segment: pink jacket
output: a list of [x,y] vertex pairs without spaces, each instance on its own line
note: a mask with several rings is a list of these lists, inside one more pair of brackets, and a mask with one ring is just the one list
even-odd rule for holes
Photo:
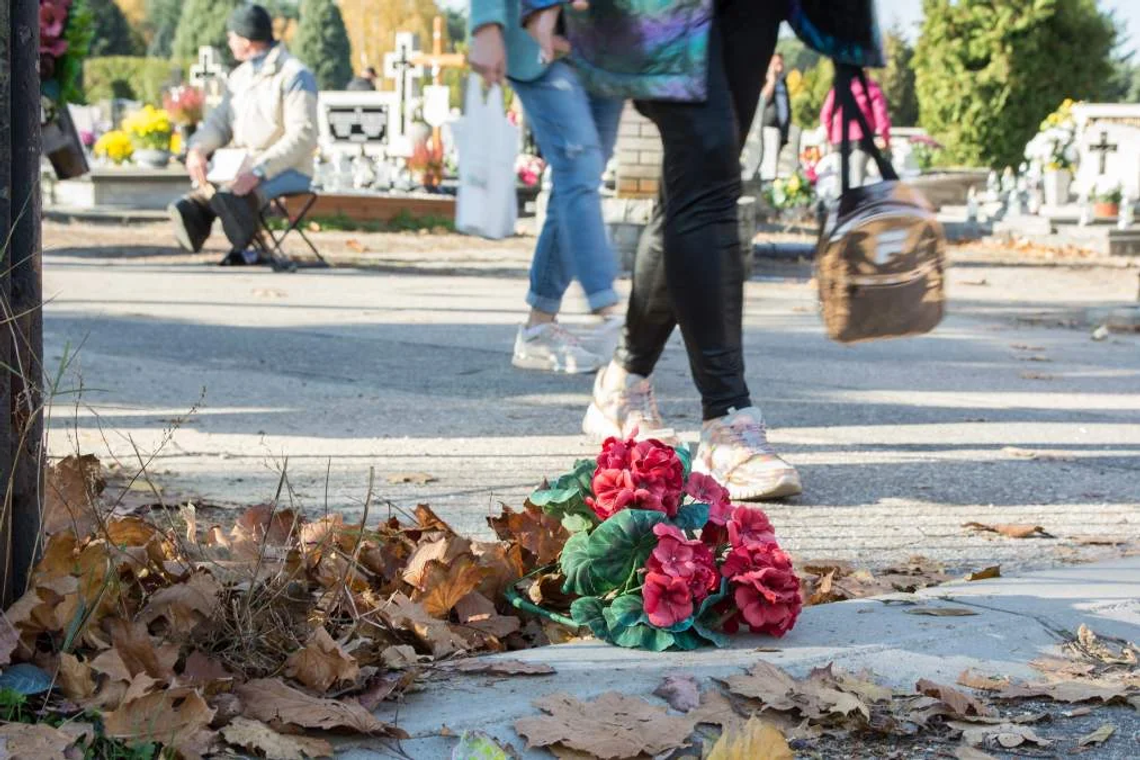
[[[878,83],[867,76],[870,93],[869,98],[858,78],[852,81],[852,90],[859,107],[876,136],[882,137],[889,145],[891,124],[885,97]],[[821,113],[821,124],[827,129],[829,142],[835,145],[841,144],[842,138],[842,120],[836,98],[834,87],[828,94]],[[862,139],[862,130],[858,123],[853,121],[848,131],[853,142]]]

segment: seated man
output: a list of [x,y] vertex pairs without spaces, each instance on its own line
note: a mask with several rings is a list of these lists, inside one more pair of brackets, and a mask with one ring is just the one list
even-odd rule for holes
[[[243,5],[233,12],[228,21],[228,45],[239,66],[230,74],[223,100],[209,115],[190,141],[186,165],[196,189],[168,207],[180,246],[193,253],[201,250],[216,217],[220,217],[233,250],[227,262],[244,264],[243,252],[258,231],[257,211],[271,199],[285,194],[309,190],[314,154],[317,147],[317,85],[313,74],[273,38],[272,19],[263,6]],[[248,151],[245,167],[230,183],[216,189],[207,180],[209,156],[222,147]]]

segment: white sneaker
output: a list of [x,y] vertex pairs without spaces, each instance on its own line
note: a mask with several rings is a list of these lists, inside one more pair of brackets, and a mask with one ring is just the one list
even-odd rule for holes
[[726,416],[705,422],[702,427],[700,448],[693,464],[694,470],[711,476],[728,489],[731,499],[739,501],[758,501],[785,498],[803,493],[801,481],[795,468],[780,458],[767,441],[766,427],[760,410],[754,406],[738,410],[733,410]]
[[668,445],[678,445],[679,441],[674,430],[665,426],[657,406],[651,381],[647,378],[631,374],[627,375],[621,387],[611,389],[604,382],[611,363],[598,374],[595,381],[592,401],[583,420],[583,432],[597,443],[611,437],[626,439],[634,437],[640,440],[656,439]]
[[512,364],[517,368],[574,374],[593,373],[606,362],[601,357],[585,348],[579,339],[554,321],[532,327],[520,326],[515,342]]
[[613,356],[625,324],[624,316],[603,317],[598,325],[581,336],[582,344],[593,353],[604,358],[608,362]]

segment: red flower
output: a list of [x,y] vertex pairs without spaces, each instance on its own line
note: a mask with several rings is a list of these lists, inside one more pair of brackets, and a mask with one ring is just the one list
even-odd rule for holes
[[[774,542],[746,544],[733,548],[721,569],[722,575],[731,579],[735,602],[740,614],[754,632],[777,636],[782,636],[793,627],[802,607],[802,599],[799,581],[794,572],[790,558]],[[731,627],[726,623],[725,631]]]
[[651,572],[646,577],[642,591],[645,611],[651,624],[663,628],[668,628],[690,617],[693,613],[693,600],[688,585],[684,579]]
[[696,602],[702,601],[717,587],[719,579],[713,553],[709,547],[700,541],[687,539],[679,529],[672,525],[659,524],[654,527],[654,532],[658,539],[658,544],[647,560],[646,567],[650,573],[666,575],[686,581],[691,594]]
[[731,515],[732,509],[729,492],[712,477],[701,473],[693,472],[690,476],[685,488],[685,493],[700,503],[708,504],[710,508],[709,522],[715,525],[721,526],[725,525]]
[[730,544],[734,547],[750,544],[775,542],[775,534],[774,529],[766,514],[759,508],[743,506],[738,506],[733,510],[732,515],[727,524]]
[[594,497],[587,499],[587,503],[603,521],[621,509],[632,508],[660,511],[671,517],[676,516],[683,494],[683,466],[673,449],[655,440],[637,442],[633,440],[622,441],[611,437],[606,442],[598,460],[598,467],[593,477],[592,486]]

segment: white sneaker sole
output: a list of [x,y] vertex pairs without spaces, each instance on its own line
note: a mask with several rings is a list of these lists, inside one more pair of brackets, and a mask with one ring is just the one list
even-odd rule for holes
[[[771,487],[746,486],[730,483],[721,483],[729,492],[732,501],[770,501],[784,499],[802,494],[803,490],[801,479],[795,470],[786,470]],[[695,460],[693,467],[694,471],[715,477],[714,473],[709,472],[707,468],[703,467],[700,460]]]
[[[622,429],[602,413],[595,403],[591,402],[582,423],[582,431],[593,443],[601,443],[612,437],[623,439],[627,437]],[[649,439],[654,439],[671,446],[680,445],[680,441],[675,430],[667,427],[659,430],[639,431],[635,439],[641,441]]]
[[568,374],[589,374],[598,371],[604,362],[599,356],[590,361],[580,364],[574,361],[564,362],[555,357],[537,357],[515,354],[512,357],[512,365],[520,369],[541,371]]

